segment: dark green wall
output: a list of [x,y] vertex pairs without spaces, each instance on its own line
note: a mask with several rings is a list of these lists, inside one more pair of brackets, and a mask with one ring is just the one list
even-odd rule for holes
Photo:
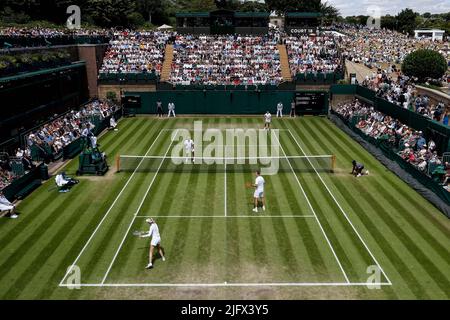
[[272,113],[276,112],[276,105],[281,101],[284,105],[284,114],[288,113],[290,109],[290,105],[295,95],[295,91],[272,91],[268,92],[238,91],[191,91],[169,91],[147,92],[125,92],[125,95],[141,95],[142,108],[135,112],[139,114],[152,114],[156,113],[156,103],[158,99],[162,100],[164,112],[167,112],[167,103],[174,102],[176,107],[175,112],[181,114],[262,114],[269,110]]

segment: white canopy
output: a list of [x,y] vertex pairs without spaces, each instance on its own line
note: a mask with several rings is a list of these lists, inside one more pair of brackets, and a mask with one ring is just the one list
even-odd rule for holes
[[165,24],[157,28],[159,30],[164,30],[173,29],[173,27]]

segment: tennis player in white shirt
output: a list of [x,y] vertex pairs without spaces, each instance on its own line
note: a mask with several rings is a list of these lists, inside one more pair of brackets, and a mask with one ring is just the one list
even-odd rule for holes
[[260,198],[263,204],[263,211],[265,211],[265,205],[264,188],[265,182],[264,178],[260,175],[260,170],[256,171],[256,177],[255,182],[252,187],[255,187],[254,198],[254,207],[253,212],[258,212],[258,201]]
[[264,125],[264,129],[270,130],[271,118],[272,117],[269,111],[267,111],[264,115],[264,120],[265,124]]
[[194,141],[191,139],[186,139],[184,142],[185,151],[186,155],[186,163],[190,162],[189,161],[189,157],[190,157],[192,162],[194,161]]
[[165,261],[165,259],[163,251],[161,247],[161,239],[158,226],[152,218],[150,218],[145,221],[150,224],[150,227],[149,232],[140,236],[141,238],[150,237],[151,237],[150,249],[149,254],[149,263],[146,267],[146,269],[150,269],[154,267],[152,263],[154,250],[155,246],[157,248],[162,259],[162,261]]

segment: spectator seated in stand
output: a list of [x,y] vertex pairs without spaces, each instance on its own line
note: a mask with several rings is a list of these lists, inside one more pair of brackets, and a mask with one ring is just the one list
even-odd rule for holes
[[158,75],[161,73],[166,43],[174,34],[171,32],[151,31],[147,32],[142,32],[126,30],[125,31],[115,32],[114,36],[106,53],[99,73],[107,74],[122,73],[143,73],[152,72]]
[[[429,139],[428,141],[421,131],[417,131],[403,124],[399,121],[376,110],[372,107],[356,100],[351,102],[341,103],[335,108],[336,112],[348,121],[351,121],[352,117],[356,116],[361,117],[356,125],[364,134],[378,140],[383,140],[384,143],[389,146],[401,157],[407,162],[414,166],[416,169],[434,179],[437,172],[445,169],[442,163],[442,157],[437,154],[435,141]],[[444,177],[440,177],[438,182],[443,182]]]
[[299,73],[306,73],[310,72],[315,73],[328,73],[335,72],[340,66],[340,59],[338,55],[338,50],[337,45],[333,36],[317,36],[302,36],[296,37],[294,36],[284,37],[283,41],[286,44],[291,72],[293,76]]
[[89,132],[95,127],[92,122],[94,118],[102,120],[113,115],[116,109],[115,105],[107,101],[95,100],[83,106],[80,110],[73,110],[65,115],[50,122],[26,136],[26,141],[27,147],[24,152],[30,157],[34,154],[33,158],[38,158],[42,159],[47,163],[52,161],[61,157],[63,148],[84,135],[84,131],[87,127]]
[[269,33],[268,35],[260,36],[222,35],[218,36],[210,35],[195,36],[191,35],[177,35],[174,46],[174,56],[170,80],[171,84],[190,85],[198,84],[207,85],[255,85],[270,84],[277,85],[282,81],[280,57],[275,38]]

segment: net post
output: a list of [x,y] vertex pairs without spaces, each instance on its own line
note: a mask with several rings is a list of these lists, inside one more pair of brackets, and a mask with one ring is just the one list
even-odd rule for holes
[[331,171],[333,174],[335,171],[336,159],[336,155],[333,154],[332,156]]
[[116,155],[116,172],[120,172],[120,155]]

